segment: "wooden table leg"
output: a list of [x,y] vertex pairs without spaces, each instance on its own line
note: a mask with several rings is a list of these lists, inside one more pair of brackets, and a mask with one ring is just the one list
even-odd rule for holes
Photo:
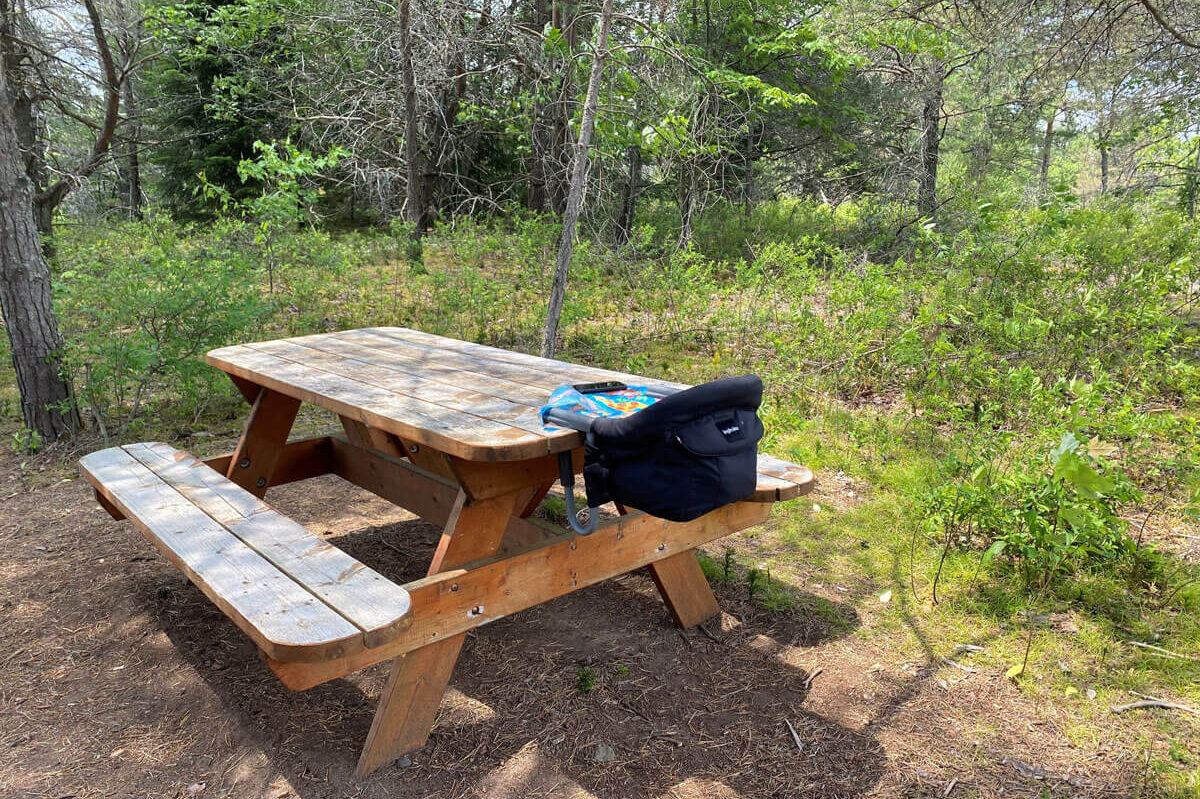
[[527,518],[535,512],[547,495],[555,483],[552,481],[530,489],[527,500],[522,503],[522,508],[519,514],[520,518]]
[[[720,608],[715,596],[699,564],[696,551],[692,549],[654,562],[647,567],[654,583],[676,623],[683,628],[695,626],[719,614]],[[624,506],[617,502],[617,511],[623,516],[629,513]]]
[[226,477],[260,498],[264,496],[300,406],[300,400],[265,388],[257,394],[245,429],[232,456]]
[[698,562],[695,550],[688,550],[650,564],[648,568],[655,584],[676,623],[685,628],[693,626],[719,614],[720,609],[715,596]]
[[[356,770],[359,776],[366,775],[404,753],[423,746],[427,739],[466,635],[458,634],[395,659]],[[520,491],[469,504],[465,491],[460,490],[429,571],[432,575],[493,554],[499,549],[509,518],[514,512],[516,502],[526,492]]]

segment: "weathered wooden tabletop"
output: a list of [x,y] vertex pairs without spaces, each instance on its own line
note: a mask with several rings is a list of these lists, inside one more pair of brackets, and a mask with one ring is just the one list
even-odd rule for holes
[[524,460],[581,446],[581,435],[572,431],[547,432],[537,414],[553,389],[562,384],[616,380],[642,385],[681,386],[622,373],[563,362],[447,338],[405,328],[386,327],[362,329],[226,347],[207,353],[208,363],[238,377],[355,419],[377,428],[465,459],[477,461],[505,461]]
[[[546,431],[537,413],[553,389],[563,384],[615,380],[638,385],[687,388],[681,384],[559,361],[396,327],[351,330],[226,347],[208,352],[207,362],[233,376],[335,412],[402,438],[469,461],[522,461],[582,446],[582,436],[574,431]],[[776,501],[794,498],[813,480],[809,470],[765,455],[759,455],[757,500]]]

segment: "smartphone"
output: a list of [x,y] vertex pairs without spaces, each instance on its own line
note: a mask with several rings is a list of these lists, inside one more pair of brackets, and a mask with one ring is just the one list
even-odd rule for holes
[[606,381],[593,383],[573,384],[572,388],[582,394],[600,393],[623,390],[629,387],[625,384],[618,381]]

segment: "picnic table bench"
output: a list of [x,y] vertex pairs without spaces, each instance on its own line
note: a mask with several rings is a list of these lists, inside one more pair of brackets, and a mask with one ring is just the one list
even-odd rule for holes
[[[387,660],[392,668],[357,768],[363,775],[424,744],[468,630],[614,576],[646,566],[676,623],[692,627],[720,611],[693,551],[699,545],[765,521],[773,504],[811,491],[813,474],[803,467],[760,454],[754,495],[686,523],[667,522],[632,510],[605,522],[590,537],[571,534],[532,515],[558,478],[558,453],[572,451],[577,471],[582,467],[582,436],[574,430],[545,431],[537,412],[552,389],[562,384],[614,380],[646,385],[682,386],[503,350],[402,328],[370,328],[228,347],[208,352],[207,362],[226,372],[252,406],[245,429],[233,453],[203,461],[163,443],[142,443],[104,449],[81,458],[81,470],[112,517],[128,519],[259,646],[269,668],[289,689],[303,690]],[[268,488],[333,473],[444,528],[426,577],[399,586],[272,508],[263,499]],[[333,411],[341,420],[342,434],[287,441],[302,401]]]

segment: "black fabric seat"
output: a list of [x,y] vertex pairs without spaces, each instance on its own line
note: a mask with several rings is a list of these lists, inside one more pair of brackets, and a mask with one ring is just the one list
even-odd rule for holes
[[763,382],[755,375],[716,380],[666,397],[629,416],[594,419],[590,425],[584,471],[589,506],[596,507],[611,500],[671,521],[688,521],[726,504],[748,497],[754,492],[757,479],[757,445],[764,431],[757,412],[762,400]]

